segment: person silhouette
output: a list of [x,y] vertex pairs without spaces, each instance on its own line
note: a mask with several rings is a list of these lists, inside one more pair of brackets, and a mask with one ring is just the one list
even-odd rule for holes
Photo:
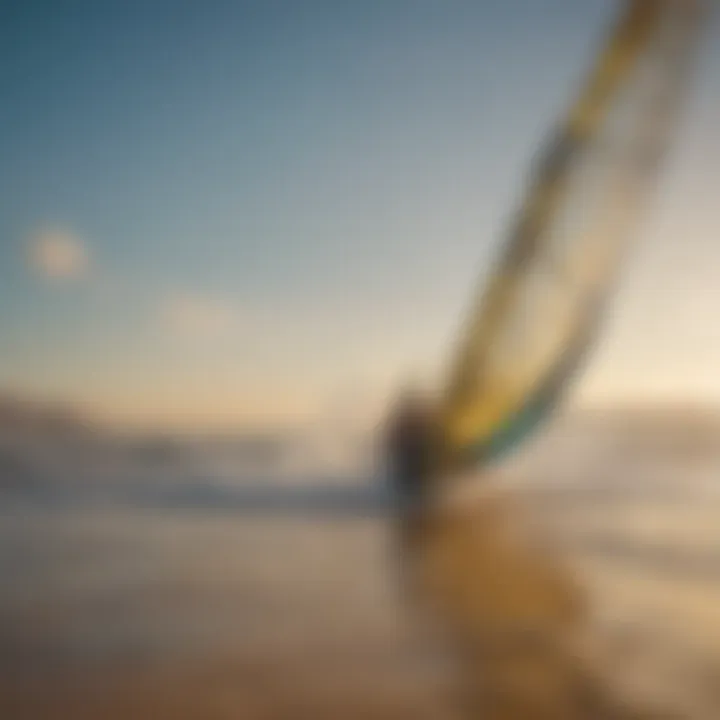
[[389,465],[389,479],[396,499],[402,510],[419,509],[426,505],[433,481],[438,445],[438,437],[435,408],[426,396],[413,387],[408,387],[401,393],[395,409],[391,416],[386,435],[386,453]]

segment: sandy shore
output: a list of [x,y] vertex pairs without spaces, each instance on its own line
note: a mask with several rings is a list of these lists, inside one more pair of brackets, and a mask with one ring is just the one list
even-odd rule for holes
[[[5,579],[0,601],[0,717],[21,720],[105,718],[244,718],[424,718],[436,720],[458,717],[457,676],[442,656],[432,651],[399,592],[387,526],[380,520],[357,518],[266,518],[195,512],[6,510],[0,519],[0,571]],[[689,558],[712,552],[720,509],[705,503],[647,507],[644,522],[627,523],[622,513],[598,513],[596,507],[541,511],[557,547],[593,600],[588,617],[603,645],[610,678],[630,697],[653,698],[658,706],[679,708],[680,716],[700,720],[716,718],[720,707],[720,581],[709,569],[713,564],[664,563],[662,550],[649,546],[652,539],[664,538]]]

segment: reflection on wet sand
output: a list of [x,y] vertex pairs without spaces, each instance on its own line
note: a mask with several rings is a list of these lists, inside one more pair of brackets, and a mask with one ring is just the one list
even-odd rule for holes
[[482,717],[491,720],[519,720],[526,717],[563,719],[604,718],[611,720],[670,717],[657,701],[628,694],[611,681],[608,664],[598,644],[597,630],[587,598],[570,564],[566,565],[544,545],[542,535],[533,537],[532,523],[523,518],[515,495],[487,485],[479,497],[430,511],[420,520],[416,520],[405,549],[413,571],[410,578],[417,595],[448,640],[449,652],[457,658],[458,690],[468,717]]

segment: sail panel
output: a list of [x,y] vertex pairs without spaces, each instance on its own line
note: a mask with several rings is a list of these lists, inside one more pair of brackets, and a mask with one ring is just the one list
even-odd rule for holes
[[699,36],[701,8],[689,0],[632,0],[619,21],[579,97],[544,154],[488,288],[469,320],[446,394],[443,419],[449,462],[460,463],[496,457],[515,445],[552,411],[595,335],[602,307],[611,294],[622,255],[631,238],[671,137]]

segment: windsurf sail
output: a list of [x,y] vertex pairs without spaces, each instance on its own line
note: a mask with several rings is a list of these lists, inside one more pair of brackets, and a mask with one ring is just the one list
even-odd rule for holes
[[484,295],[471,312],[444,398],[441,420],[445,438],[445,469],[459,469],[504,456],[550,416],[597,335],[604,308],[613,288],[617,269],[659,171],[659,163],[669,144],[690,76],[701,27],[701,2],[690,0],[631,0],[611,33],[578,98],[556,132],[535,171],[526,198]]

